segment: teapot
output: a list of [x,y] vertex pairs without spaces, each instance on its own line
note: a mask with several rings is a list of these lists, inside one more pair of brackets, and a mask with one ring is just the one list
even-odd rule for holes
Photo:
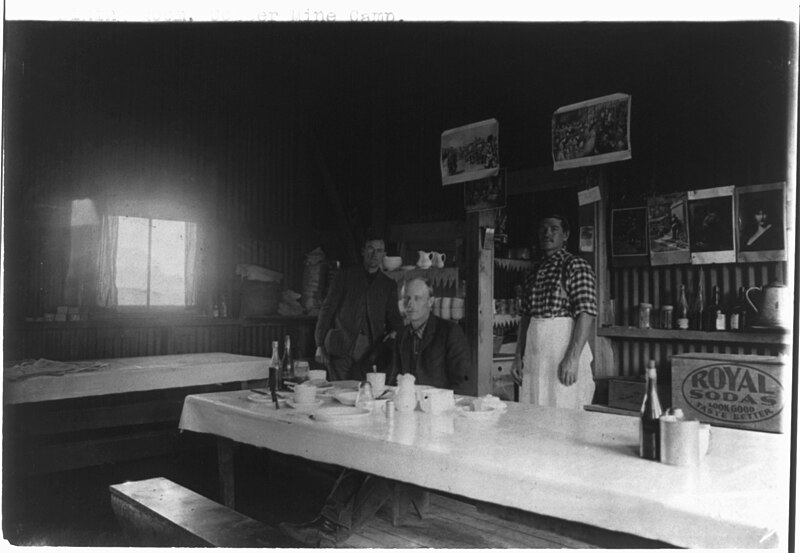
[[[785,312],[787,305],[790,305],[789,298],[789,288],[782,284],[776,282],[760,287],[751,287],[745,293],[746,300],[758,315],[758,321],[762,326],[779,327],[787,327],[788,325],[786,318],[789,314]],[[755,303],[751,297],[752,293],[759,297]]]
[[422,269],[427,269],[431,267],[433,260],[433,252],[427,252],[420,250],[419,252],[418,250],[419,258],[416,266]]
[[407,412],[414,411],[417,404],[417,400],[415,388],[415,376],[411,374],[400,374],[397,378],[398,387],[395,393],[395,407],[398,412]]
[[439,268],[443,268],[446,260],[446,253],[435,252],[431,252],[432,256],[431,258],[433,267]]

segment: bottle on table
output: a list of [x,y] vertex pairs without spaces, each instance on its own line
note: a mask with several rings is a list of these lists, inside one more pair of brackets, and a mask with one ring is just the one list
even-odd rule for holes
[[713,288],[711,300],[706,311],[706,321],[704,330],[709,331],[722,331],[726,330],[726,316],[721,304],[721,300],[719,287],[715,285]]
[[690,310],[686,295],[685,285],[682,284],[680,288],[680,293],[677,307],[676,320],[677,329],[689,329],[689,314]]
[[270,390],[280,390],[282,387],[282,383],[280,379],[281,373],[281,363],[279,353],[279,342],[275,339],[272,343],[272,355],[269,364],[269,384]]
[[692,330],[704,330],[704,325],[705,315],[706,309],[703,289],[702,280],[699,280],[697,289],[693,304],[689,313],[689,328]]
[[640,417],[639,448],[640,456],[645,459],[655,460],[659,460],[660,448],[660,443],[659,419],[662,414],[662,410],[659,399],[657,389],[657,371],[654,359],[650,360],[646,373],[646,389],[641,408]]
[[749,319],[750,315],[749,308],[745,297],[746,289],[743,285],[739,290],[737,299],[732,308],[730,314],[730,331],[744,332],[749,325]]
[[293,359],[291,351],[291,337],[287,334],[285,337],[284,352],[281,361],[281,379],[284,384],[287,382],[292,380],[295,376]]

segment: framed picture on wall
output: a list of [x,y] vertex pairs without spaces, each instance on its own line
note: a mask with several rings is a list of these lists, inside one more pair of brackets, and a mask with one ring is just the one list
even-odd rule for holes
[[560,107],[552,115],[551,136],[554,170],[594,165],[629,159],[631,158],[630,121],[631,95],[618,93]]
[[638,265],[645,265],[649,263],[647,229],[647,207],[642,207],[613,209],[611,213],[611,245],[612,261],[615,266]]
[[762,184],[739,188],[735,192],[735,203],[737,218],[737,259],[742,262],[763,261],[786,261],[787,214],[786,189],[784,181],[778,183]]
[[495,119],[491,119],[444,131],[441,136],[440,167],[443,185],[447,185],[485,178],[498,175],[500,167],[499,156],[499,122]]
[[734,215],[733,202],[733,186],[726,186],[701,190],[689,191],[687,195],[689,212],[689,228],[691,259],[692,264],[729,263],[736,261],[735,248]]
[[655,266],[661,265],[690,263],[691,257],[689,243],[688,212],[686,193],[677,193],[650,198],[648,202],[648,231],[650,246],[650,254],[651,264]]
[[506,207],[507,198],[505,180],[505,168],[498,175],[473,181],[467,181],[464,185],[464,204],[466,213]]

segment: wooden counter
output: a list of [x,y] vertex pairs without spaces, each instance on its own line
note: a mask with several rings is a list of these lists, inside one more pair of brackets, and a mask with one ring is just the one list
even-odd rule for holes
[[699,467],[676,467],[638,458],[638,419],[601,413],[538,407],[509,403],[506,412],[482,421],[453,414],[434,417],[418,412],[396,415],[391,425],[381,412],[347,424],[321,423],[288,407],[277,411],[270,404],[249,402],[245,391],[187,396],[179,427],[318,461],[336,464],[494,504],[692,548],[757,548],[786,546],[788,533],[789,477],[789,438],[785,436],[713,427],[710,452]]

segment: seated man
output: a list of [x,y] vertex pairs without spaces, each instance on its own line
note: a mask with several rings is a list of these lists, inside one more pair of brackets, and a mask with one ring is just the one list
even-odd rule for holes
[[[394,383],[398,374],[415,374],[417,384],[457,390],[463,389],[472,372],[471,361],[464,333],[456,323],[440,318],[430,313],[433,303],[433,291],[426,279],[416,278],[406,282],[403,298],[403,305],[409,324],[401,332],[396,342],[396,348],[390,382]],[[391,482],[383,478],[345,468],[327,499],[319,516],[310,522],[299,524],[280,523],[281,529],[292,538],[310,547],[333,547],[347,540],[351,534],[370,519],[391,496]]]

